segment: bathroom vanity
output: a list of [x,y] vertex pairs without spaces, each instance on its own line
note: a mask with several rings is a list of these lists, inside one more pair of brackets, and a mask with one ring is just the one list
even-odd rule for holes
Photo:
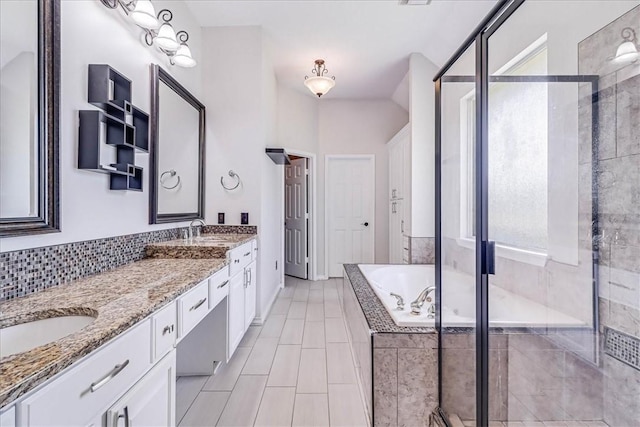
[[119,268],[0,305],[0,328],[60,316],[92,316],[94,320],[79,330],[49,343],[0,359],[0,426],[60,426],[175,425],[175,405],[176,379],[177,375],[213,374],[216,363],[230,359],[255,315],[257,235],[206,235],[189,241],[176,240],[148,246],[148,258]]

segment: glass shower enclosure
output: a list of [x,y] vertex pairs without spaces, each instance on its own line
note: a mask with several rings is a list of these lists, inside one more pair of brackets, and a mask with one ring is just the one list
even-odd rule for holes
[[440,416],[450,426],[621,426],[640,426],[640,57],[632,49],[640,50],[640,3],[636,1],[560,1],[512,0],[500,1],[436,77],[436,273],[440,351]]

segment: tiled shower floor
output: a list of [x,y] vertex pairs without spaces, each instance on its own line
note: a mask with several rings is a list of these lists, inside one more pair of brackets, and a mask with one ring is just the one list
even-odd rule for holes
[[221,368],[215,376],[182,377],[177,381],[177,420],[179,427],[202,426],[367,426],[365,411],[356,380],[356,376],[337,291],[337,280],[313,282],[287,277],[285,283],[264,326],[251,326],[229,363]]

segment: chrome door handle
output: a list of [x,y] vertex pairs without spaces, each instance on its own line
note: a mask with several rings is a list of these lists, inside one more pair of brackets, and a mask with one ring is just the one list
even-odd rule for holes
[[252,253],[250,251],[244,254],[245,257],[250,255]]
[[401,232],[404,233],[404,220],[401,220]]
[[171,325],[166,325],[163,329],[162,334],[163,336],[167,333],[173,332],[174,330],[174,326],[173,324]]
[[198,309],[201,306],[206,302],[207,298],[206,297],[200,300],[194,305],[188,310],[191,311]]
[[104,377],[90,385],[90,391],[95,392],[111,380],[121,372],[129,363],[129,359],[128,359],[122,363],[117,365],[108,373]]
[[217,289],[220,289],[227,285],[229,282],[229,280],[224,281],[222,284],[221,284],[217,286]]

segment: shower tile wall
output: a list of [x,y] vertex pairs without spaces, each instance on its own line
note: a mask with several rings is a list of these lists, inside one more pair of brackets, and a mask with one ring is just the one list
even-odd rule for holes
[[[640,419],[640,362],[637,357],[640,346],[640,62],[615,70],[607,67],[608,58],[621,42],[621,30],[629,26],[640,36],[640,5],[586,39],[579,44],[579,73],[599,75],[600,140],[597,155],[599,166],[597,171],[599,200],[598,211],[600,231],[599,240],[600,247],[599,256],[600,281],[599,302],[601,330],[606,336],[602,358],[604,422],[612,426],[625,426],[636,425]],[[590,146],[581,145],[579,155],[583,162],[582,169],[590,171],[592,167]],[[580,192],[581,206],[585,206],[590,194]],[[580,127],[586,128],[584,119],[581,114]]]

